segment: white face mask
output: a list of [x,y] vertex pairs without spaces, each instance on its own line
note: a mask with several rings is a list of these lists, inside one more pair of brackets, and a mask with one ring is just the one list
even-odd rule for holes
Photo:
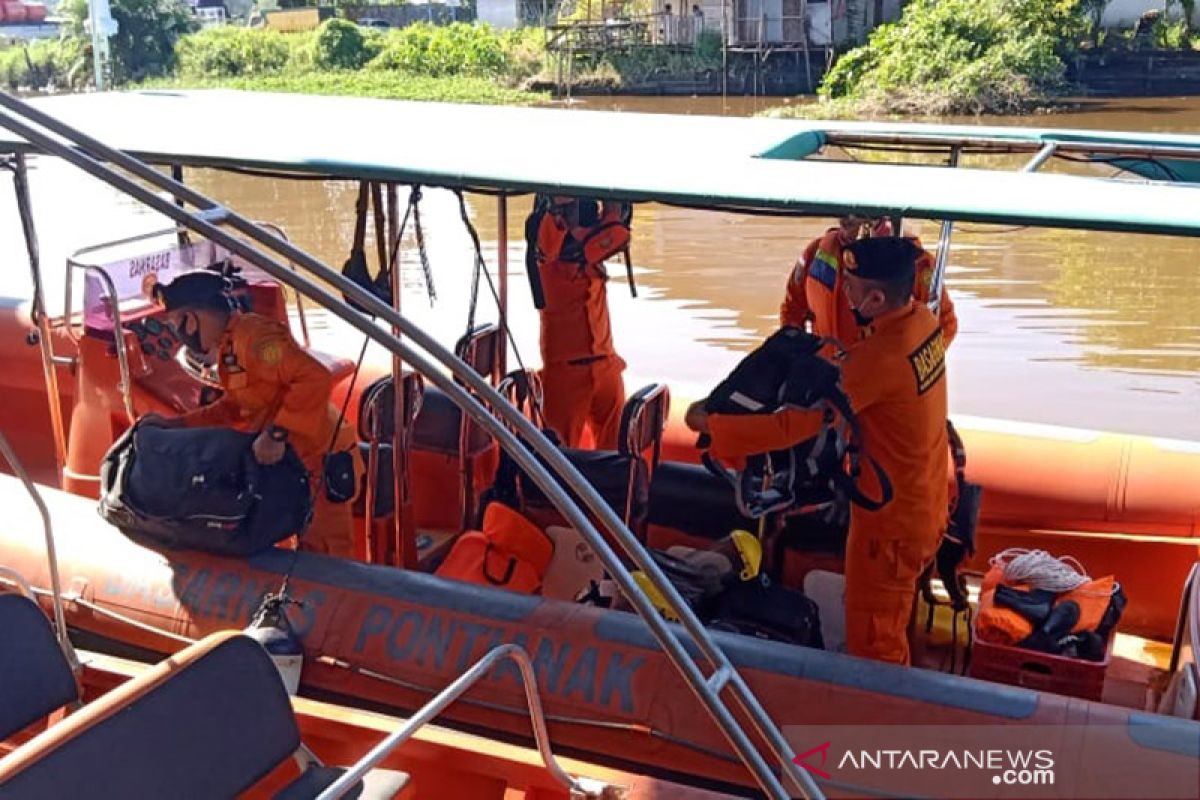
[[849,307],[853,315],[857,325],[864,327],[870,324],[873,319],[873,315],[868,315],[861,310],[863,305],[866,304],[871,293],[867,292],[863,299],[856,305],[850,299],[847,293],[847,299]]

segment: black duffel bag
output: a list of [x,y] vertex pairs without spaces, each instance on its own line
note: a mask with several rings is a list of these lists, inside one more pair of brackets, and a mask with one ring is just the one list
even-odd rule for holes
[[708,626],[714,629],[730,631],[765,639],[820,649],[824,649],[818,606],[804,593],[771,581],[766,575],[760,575],[757,579],[734,584],[717,599],[717,611]]
[[276,542],[307,529],[312,513],[312,498],[307,469],[289,444],[282,461],[270,466],[258,464],[251,448],[256,435],[223,428],[172,428],[138,424],[128,430],[108,451],[100,467],[101,489],[99,510],[102,517],[135,541],[152,546],[189,549],[243,557],[265,550]]

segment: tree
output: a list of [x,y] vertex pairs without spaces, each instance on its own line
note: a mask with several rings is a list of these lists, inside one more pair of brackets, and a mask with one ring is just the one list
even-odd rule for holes
[[1110,1],[1111,0],[1080,0],[1080,6],[1088,18],[1089,26],[1089,30],[1088,37],[1093,47],[1098,46],[1100,37],[1102,17],[1104,12]]
[[[175,67],[175,42],[183,35],[195,29],[196,24],[190,9],[178,0],[110,0],[111,14],[120,29],[110,40],[112,75],[113,82],[118,84],[168,73]],[[91,62],[91,40],[85,26],[88,16],[88,0],[70,0],[67,14],[70,21],[68,35],[81,39],[89,70]]]

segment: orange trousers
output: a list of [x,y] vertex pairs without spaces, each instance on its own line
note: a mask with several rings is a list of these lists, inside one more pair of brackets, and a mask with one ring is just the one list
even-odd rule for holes
[[548,364],[542,369],[543,399],[543,412],[547,427],[555,431],[564,445],[575,449],[584,445],[584,429],[590,429],[593,446],[598,449],[612,450],[616,448],[625,396],[622,374],[626,363],[613,354],[587,364]]
[[[321,478],[321,460],[310,459],[304,463],[309,467],[311,484],[314,488],[313,514],[309,527],[299,539],[299,549],[306,551],[347,558],[353,557],[353,535],[354,531],[353,510],[354,500],[335,504],[326,498]],[[361,493],[364,485],[365,465],[356,447],[353,452],[357,491]]]
[[846,550],[845,611],[847,650],[852,655],[904,665],[911,663],[907,632],[917,588],[916,583],[925,566],[935,557],[939,539],[898,539],[859,533],[852,528]]
[[351,502],[335,504],[326,499],[322,490],[315,498],[311,523],[309,527],[299,540],[299,550],[347,558],[352,557],[353,521]]

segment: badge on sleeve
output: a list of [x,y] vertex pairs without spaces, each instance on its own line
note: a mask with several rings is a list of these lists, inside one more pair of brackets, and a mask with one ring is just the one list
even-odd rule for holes
[[277,365],[282,359],[282,346],[278,341],[271,340],[260,343],[255,350],[256,357],[263,365]]

